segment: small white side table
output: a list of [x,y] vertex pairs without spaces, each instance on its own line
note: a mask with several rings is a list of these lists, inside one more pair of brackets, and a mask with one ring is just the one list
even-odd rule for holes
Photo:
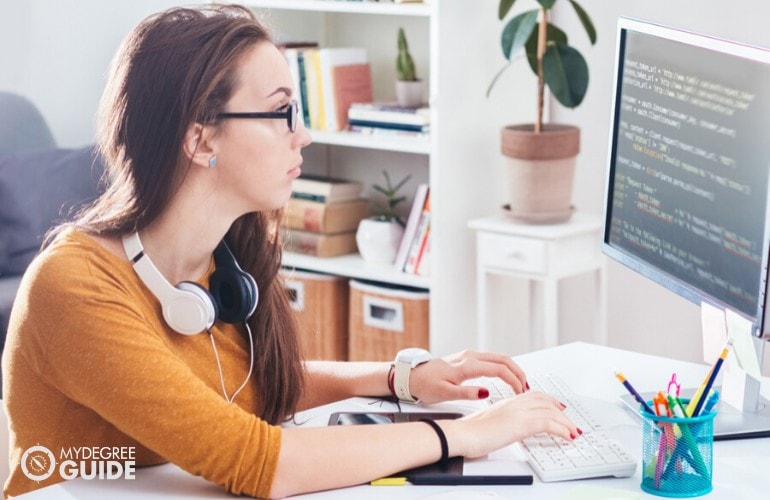
[[469,226],[477,231],[477,335],[478,349],[489,350],[487,276],[493,274],[529,280],[530,309],[532,345],[538,348],[546,348],[558,345],[559,322],[558,283],[560,279],[585,273],[596,273],[596,310],[598,317],[595,342],[606,346],[606,284],[605,270],[600,248],[602,223],[599,216],[575,213],[570,220],[562,224],[542,225],[520,224],[503,215],[470,220]]

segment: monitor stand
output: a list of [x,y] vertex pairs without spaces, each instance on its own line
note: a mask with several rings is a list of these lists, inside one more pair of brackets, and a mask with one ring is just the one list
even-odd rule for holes
[[[770,401],[760,396],[757,410],[753,412],[745,412],[737,409],[721,400],[717,405],[717,412],[714,422],[714,441],[770,437]],[[620,397],[635,414],[639,414],[639,403],[630,395],[624,395]],[[680,398],[687,399],[691,398],[695,392],[695,388],[681,388]],[[647,401],[651,401],[656,394],[655,392],[643,392],[639,394]],[[721,391],[721,387],[715,388]]]

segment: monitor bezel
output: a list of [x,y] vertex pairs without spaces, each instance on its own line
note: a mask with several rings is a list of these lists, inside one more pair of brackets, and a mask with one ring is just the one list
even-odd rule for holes
[[610,244],[609,237],[614,179],[614,160],[617,149],[620,91],[622,87],[622,67],[626,41],[626,34],[631,31],[662,38],[770,65],[770,50],[764,48],[631,18],[621,17],[618,20],[611,110],[609,132],[609,150],[605,180],[602,238],[601,249],[604,254],[665,288],[698,305],[705,302],[723,309],[730,309],[752,323],[752,332],[756,337],[768,339],[770,337],[768,315],[768,262],[770,255],[770,189],[767,196],[763,242],[764,248],[762,259],[758,304],[754,317],[736,310],[717,298],[634,256]]

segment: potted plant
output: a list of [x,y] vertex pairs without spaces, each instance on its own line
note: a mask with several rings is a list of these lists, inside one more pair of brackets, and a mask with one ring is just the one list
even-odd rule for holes
[[397,77],[396,84],[396,94],[398,105],[405,107],[417,107],[423,103],[423,98],[424,90],[423,81],[417,78],[415,65],[409,50],[408,44],[404,30],[400,27],[398,31],[398,42],[397,40],[398,51],[396,62]]
[[[525,55],[530,67],[537,77],[537,114],[535,123],[505,126],[501,132],[501,149],[506,160],[510,198],[510,204],[505,207],[508,214],[518,221],[530,223],[553,223],[568,220],[574,210],[571,201],[575,162],[580,143],[580,130],[576,126],[543,123],[543,104],[546,84],[555,99],[564,107],[573,108],[581,104],[587,89],[589,76],[587,63],[579,51],[569,45],[567,35],[548,21],[548,15],[557,0],[537,0],[538,8],[515,15],[505,24],[501,36],[501,46],[508,63],[494,78],[488,90],[487,96],[504,70],[511,66],[514,56],[521,52]],[[588,13],[574,0],[569,0],[587,34],[592,46],[596,41],[596,32]],[[498,14],[501,22],[509,13],[516,0],[500,0]]]
[[359,252],[365,261],[392,264],[395,258],[404,230],[404,222],[393,210],[407,198],[397,193],[412,176],[408,175],[394,185],[393,184],[387,171],[383,170],[385,181],[385,186],[374,184],[372,188],[383,194],[386,200],[386,206],[375,206],[374,215],[362,220],[359,224],[356,234],[356,241]]

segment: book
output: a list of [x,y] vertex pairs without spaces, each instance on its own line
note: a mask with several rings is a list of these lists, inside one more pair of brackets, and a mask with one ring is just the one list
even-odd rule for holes
[[405,265],[411,243],[414,239],[419,221],[429,189],[428,184],[419,184],[416,190],[414,198],[406,224],[404,232],[394,263],[396,270],[402,271]]
[[425,243],[422,250],[421,254],[418,259],[416,274],[422,276],[429,276],[430,272],[430,257],[431,235],[431,229],[429,225]]
[[379,103],[354,102],[350,107],[348,111],[348,119],[358,120],[423,126],[430,124],[430,109],[426,104],[416,107],[405,107],[399,106],[395,103],[385,102]]
[[348,122],[351,127],[361,127],[378,128],[409,131],[414,132],[427,133],[430,129],[430,125],[415,125],[391,122],[385,122],[362,120],[349,118]]
[[336,203],[325,203],[307,200],[292,198],[287,203],[283,211],[282,226],[289,228],[324,233],[336,233],[356,230],[360,221],[368,215],[369,207],[369,199],[359,199]]
[[328,234],[293,229],[283,228],[281,229],[284,245],[284,250],[286,251],[321,257],[330,257],[352,253],[356,252],[357,249],[355,237],[356,231]]
[[[334,69],[340,66],[364,64],[368,63],[366,49],[355,47],[337,47],[333,48],[322,48],[318,51],[320,75],[320,87],[322,106],[321,110],[320,129],[330,131],[340,130],[338,123],[338,111],[336,101],[336,86]],[[369,87],[371,87],[371,81],[369,77]],[[369,96],[367,100],[372,100]]]
[[303,65],[305,80],[305,86],[304,88],[307,102],[308,116],[308,122],[311,129],[319,129],[320,125],[321,115],[323,111],[322,95],[320,91],[320,69],[318,63],[319,57],[319,49],[307,49],[302,51],[303,57]]
[[356,64],[337,66],[333,68],[334,99],[336,112],[336,130],[344,130],[348,128],[348,111],[353,102],[371,101],[373,98],[372,81],[370,65],[366,64]]
[[351,180],[310,174],[304,174],[293,181],[292,197],[326,202],[343,201],[360,198],[363,190],[363,183]]
[[384,128],[372,127],[350,126],[348,131],[364,135],[372,135],[397,138],[405,138],[423,140],[429,139],[429,131],[419,132]]
[[305,113],[305,103],[302,98],[303,92],[302,88],[304,83],[301,78],[300,74],[299,59],[300,50],[292,47],[293,48],[283,48],[283,54],[286,59],[292,79],[294,87],[294,96],[298,104],[298,116],[304,119]]
[[409,251],[403,271],[409,274],[416,274],[417,267],[421,253],[424,249],[425,244],[429,230],[431,214],[430,207],[430,193],[428,193],[420,217],[417,230],[411,243]]

